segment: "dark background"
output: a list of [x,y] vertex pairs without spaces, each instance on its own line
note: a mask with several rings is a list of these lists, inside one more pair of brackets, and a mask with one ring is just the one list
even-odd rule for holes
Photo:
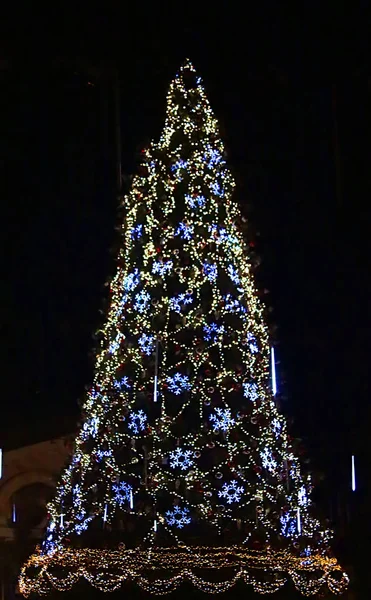
[[[93,377],[93,334],[103,319],[99,311],[106,296],[105,280],[113,273],[117,218],[115,80],[119,80],[119,109],[124,187],[128,185],[127,176],[135,171],[140,150],[162,131],[167,87],[182,60],[188,55],[202,76],[209,99],[218,119],[238,186],[237,198],[251,223],[251,238],[262,261],[258,274],[259,288],[271,290],[264,300],[273,308],[272,320],[277,326],[278,383],[284,412],[292,422],[292,431],[302,438],[320,484],[322,509],[337,524],[341,549],[350,564],[365,535],[356,537],[363,527],[369,534],[370,424],[371,417],[368,380],[369,348],[370,127],[371,73],[368,59],[369,15],[366,2],[351,12],[317,10],[312,4],[299,15],[269,3],[244,15],[223,2],[219,8],[210,6],[210,15],[198,9],[185,15],[183,8],[139,10],[106,7],[102,13],[38,15],[30,10],[3,23],[3,49],[0,55],[1,99],[0,130],[2,282],[1,291],[1,396],[0,445],[8,448],[74,431],[79,414],[78,400]],[[358,493],[349,494],[351,455],[356,454]]]

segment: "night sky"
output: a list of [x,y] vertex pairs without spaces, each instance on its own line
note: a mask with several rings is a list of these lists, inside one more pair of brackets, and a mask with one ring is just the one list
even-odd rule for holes
[[74,431],[79,415],[78,401],[93,378],[93,333],[102,322],[107,279],[113,272],[118,219],[115,180],[115,128],[112,75],[116,69],[120,82],[122,169],[125,179],[136,170],[140,150],[162,131],[167,86],[185,57],[190,57],[202,78],[218,120],[238,186],[236,196],[251,224],[251,236],[262,262],[257,275],[260,289],[269,289],[264,301],[272,307],[271,322],[276,324],[278,372],[283,411],[292,423],[292,432],[301,437],[315,469],[324,471],[328,487],[341,493],[349,487],[351,453],[358,455],[360,493],[366,493],[370,457],[369,320],[370,144],[371,73],[368,58],[368,24],[363,11],[301,16],[279,14],[270,6],[247,16],[219,13],[209,19],[196,13],[181,19],[177,12],[144,14],[115,13],[81,18],[37,18],[35,27],[30,26],[27,15],[7,30],[8,45],[0,58],[1,95],[0,156],[4,202],[1,213],[2,291],[1,295],[2,409],[0,432],[5,448]]

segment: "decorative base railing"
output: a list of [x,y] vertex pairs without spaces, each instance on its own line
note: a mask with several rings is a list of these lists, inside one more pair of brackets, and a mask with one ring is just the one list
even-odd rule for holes
[[93,586],[103,592],[115,591],[124,583],[133,582],[149,593],[164,594],[173,592],[183,582],[190,582],[198,589],[210,594],[224,592],[239,582],[252,585],[255,592],[262,593],[272,593],[277,591],[290,579],[299,592],[305,596],[317,594],[323,586],[328,586],[329,590],[335,594],[341,594],[347,587],[349,580],[335,559],[318,555],[309,557],[296,557],[284,551],[280,552],[268,548],[263,552],[250,550],[239,546],[225,548],[199,547],[156,548],[146,550],[118,548],[117,550],[77,549],[66,548],[49,554],[42,554],[38,548],[22,569],[19,582],[20,592],[26,597],[32,593],[42,595],[50,593],[54,587],[57,591],[68,591],[80,580],[86,580]]

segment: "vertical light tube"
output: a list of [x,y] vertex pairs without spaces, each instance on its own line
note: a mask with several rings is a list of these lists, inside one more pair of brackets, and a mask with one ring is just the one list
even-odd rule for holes
[[300,535],[302,530],[301,524],[301,520],[300,509],[298,506],[297,513],[297,530]]
[[271,370],[272,390],[273,396],[276,396],[277,392],[276,370],[275,361],[275,356],[274,347],[272,347],[271,350]]
[[352,491],[354,492],[356,489],[356,482],[355,465],[355,457],[356,456],[352,455],[352,472],[351,476],[352,486]]
[[131,489],[130,492],[130,509],[133,509],[133,493]]

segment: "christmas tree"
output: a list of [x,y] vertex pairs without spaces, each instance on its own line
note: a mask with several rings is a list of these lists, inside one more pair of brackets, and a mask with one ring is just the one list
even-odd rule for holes
[[101,331],[93,384],[84,403],[82,424],[70,463],[61,476],[54,501],[49,506],[50,516],[44,542],[23,568],[20,583],[23,594],[46,592],[51,585],[66,591],[83,576],[103,592],[118,588],[124,581],[133,580],[146,590],[155,593],[171,592],[185,579],[207,593],[223,591],[241,580],[252,584],[257,592],[277,591],[290,577],[301,593],[314,594],[325,584],[336,594],[346,588],[347,578],[334,558],[327,556],[331,534],[312,514],[310,477],[303,475],[288,435],[285,420],[277,410],[270,384],[270,342],[262,305],[255,287],[238,208],[232,197],[235,184],[226,162],[224,147],[201,81],[188,60],[169,87],[165,125],[160,140],[144,151],[139,174],[134,177],[130,193],[123,200],[122,244],[115,274],[110,286],[110,303],[106,322]]

